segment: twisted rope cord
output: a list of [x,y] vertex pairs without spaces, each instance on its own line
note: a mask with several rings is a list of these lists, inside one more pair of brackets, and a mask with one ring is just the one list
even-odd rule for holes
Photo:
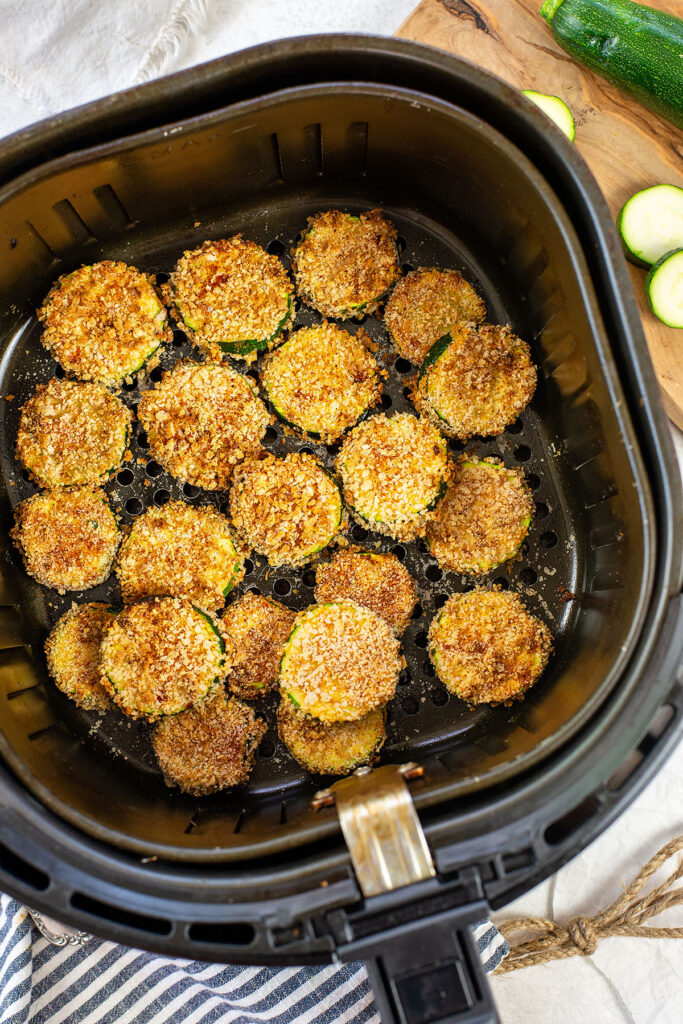
[[534,917],[515,918],[498,924],[499,931],[509,940],[511,935],[520,931],[537,933],[534,937],[511,945],[510,953],[496,969],[499,974],[576,955],[589,956],[594,953],[600,939],[613,936],[624,936],[658,938],[683,938],[683,927],[649,927],[643,923],[666,910],[683,902],[683,887],[673,888],[675,882],[683,877],[683,857],[668,878],[645,895],[638,896],[648,879],[668,860],[683,849],[683,836],[678,836],[661,848],[644,866],[619,898],[609,906],[592,917],[580,915],[563,924],[550,920]]

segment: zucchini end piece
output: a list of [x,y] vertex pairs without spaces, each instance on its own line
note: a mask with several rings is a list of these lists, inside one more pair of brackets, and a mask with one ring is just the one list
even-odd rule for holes
[[575,138],[575,123],[571,111],[565,102],[557,96],[553,95],[540,93],[533,90],[522,90],[522,94],[530,100],[544,112],[568,138],[571,143]]

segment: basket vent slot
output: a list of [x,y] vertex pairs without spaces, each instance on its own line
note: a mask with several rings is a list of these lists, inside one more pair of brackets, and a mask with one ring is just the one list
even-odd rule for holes
[[136,223],[126,210],[121,200],[111,185],[107,184],[93,189],[93,194],[102,209],[112,224],[118,228],[124,228]]
[[524,849],[508,853],[502,856],[502,864],[505,874],[509,875],[525,868],[533,866],[536,862],[536,857],[533,848],[529,847]]
[[63,199],[53,205],[52,209],[64,224],[74,243],[79,244],[92,240],[94,236],[69,200]]
[[172,929],[171,923],[167,920],[134,912],[110,904],[78,892],[71,894],[70,903],[74,909],[80,910],[93,917],[105,920],[141,931],[159,935],[169,935]]
[[652,751],[674,717],[674,707],[670,704],[665,704],[659,708],[652,721],[649,729],[636,748],[632,749],[607,782],[608,790],[615,791],[621,789]]
[[564,843],[588,821],[597,811],[599,807],[599,802],[596,796],[592,795],[585,799],[560,818],[547,827],[544,834],[545,841],[551,846],[558,846]]
[[5,846],[0,842],[0,869],[22,883],[37,891],[46,891],[51,883],[48,875]]
[[46,263],[54,263],[58,258],[55,252],[46,240],[34,226],[30,221],[26,221],[27,232],[30,239],[35,243],[35,247],[38,257]]
[[284,178],[281,153],[279,141],[277,133],[272,133],[271,138],[273,153],[276,169],[276,181],[280,183],[284,182]]
[[256,934],[255,929],[251,924],[243,922],[204,922],[191,924],[188,930],[188,936],[193,942],[207,944],[242,947],[248,946],[254,941]]

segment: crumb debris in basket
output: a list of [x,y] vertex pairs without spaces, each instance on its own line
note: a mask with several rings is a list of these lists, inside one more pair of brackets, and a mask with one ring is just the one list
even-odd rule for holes
[[374,612],[351,601],[346,600],[311,606],[298,614],[283,654],[279,681],[282,700],[288,700],[304,713],[325,722],[354,721],[384,704],[394,696],[401,667],[400,644],[388,623]]
[[456,464],[448,490],[427,527],[427,545],[441,567],[458,573],[475,574],[486,573],[515,556],[529,531],[533,510],[533,500],[520,470],[507,468],[495,459],[480,460],[463,457]]
[[237,601],[226,608],[221,618],[221,626],[226,640],[233,651],[233,663],[228,674],[227,686],[240,699],[253,700],[265,696],[276,686],[284,645],[291,632],[296,613],[274,600],[248,591]]
[[185,359],[163,374],[160,382],[151,389],[143,392],[138,407],[138,417],[147,435],[151,455],[171,474],[181,481],[210,490],[227,489],[236,465],[262,451],[261,441],[272,419],[249,379],[226,365],[202,364]]
[[201,704],[174,717],[162,719],[153,730],[152,743],[159,766],[169,787],[177,786],[184,792],[197,797],[203,796],[247,782],[253,767],[256,751],[267,729],[266,723],[248,706],[229,696],[222,689]]
[[500,434],[521,414],[533,397],[537,376],[536,369],[532,362],[528,344],[513,333],[509,326],[484,324],[479,326],[469,325],[458,328],[437,341],[423,363],[414,393],[414,401],[419,412],[428,416],[446,435],[467,441],[472,435],[488,436]]
[[291,453],[282,458],[271,455],[245,462],[237,468],[230,493],[230,506],[233,522],[239,535],[246,544],[265,556],[272,566],[301,564],[328,545],[339,534],[342,518],[342,501],[337,484],[314,456],[306,453]]
[[54,588],[61,593],[89,589],[103,582],[109,575],[120,540],[119,528],[104,491],[90,486],[56,488],[35,494],[21,502],[15,509],[15,523],[10,535],[23,557],[27,573],[44,586]]
[[354,427],[345,438],[336,461],[336,467],[343,484],[343,496],[353,515],[362,525],[400,540],[411,540],[425,535],[427,522],[446,490],[449,468],[446,442],[437,429],[425,418],[418,418],[407,412],[388,417],[384,415],[373,416]]
[[127,606],[110,625],[103,638],[101,668],[103,685],[123,712],[133,718],[146,718],[151,721],[165,715],[174,715],[204,700],[220,683],[230,662],[217,620],[210,614],[182,598],[155,597]]
[[34,394],[22,407],[16,445],[16,457],[40,486],[48,488],[96,483],[113,475],[119,468],[124,458],[128,444],[132,414],[124,404],[101,384],[53,378],[48,383],[39,385]]
[[545,623],[527,610],[520,597],[511,591],[475,590],[467,593],[452,595],[433,621],[429,631],[429,654],[437,674],[448,690],[470,704],[505,702],[523,697],[544,671],[552,651],[551,633]]
[[44,327],[41,341],[70,376],[114,386],[139,371],[162,344],[172,339],[167,313],[150,278],[133,267],[114,261],[102,261],[76,270],[60,277],[51,290],[37,314]]
[[392,290],[385,306],[383,320],[394,344],[401,356],[419,366],[437,341],[455,328],[467,323],[477,323],[484,320],[486,313],[485,302],[459,272],[453,269],[421,268],[410,272],[399,280]]
[[294,306],[294,287],[281,261],[254,242],[245,239],[239,234],[230,238],[204,242],[198,249],[186,251],[176,265],[164,290],[190,334],[191,340],[211,357],[220,359],[224,353],[251,360],[257,351],[272,347],[292,320]]
[[377,613],[400,635],[408,625],[417,600],[417,587],[415,581],[405,567],[394,554],[349,549],[337,551],[329,562],[319,564],[316,569],[315,601],[320,604],[341,599],[349,599]]
[[373,764],[378,758],[386,737],[386,713],[383,707],[374,709],[358,720],[326,724],[309,716],[294,706],[290,700],[282,699],[278,709],[278,735],[296,761],[306,770],[315,774],[345,775],[362,765]]
[[356,215],[332,209],[310,217],[304,235],[292,251],[292,265],[299,297],[326,317],[362,317],[375,311],[387,290],[399,276],[399,268],[396,227],[378,208]]
[[328,443],[338,440],[346,429],[354,425],[381,396],[382,382],[378,365],[362,339],[365,333],[361,328],[355,336],[331,323],[325,322],[317,326],[301,328],[290,335],[289,339],[269,356],[265,364],[262,378],[264,387],[275,410],[282,419]]
[[119,551],[116,568],[124,602],[129,603],[154,595],[166,595],[186,598],[205,609],[213,612],[224,605],[226,596],[244,575],[243,558],[236,546],[228,519],[213,506],[189,505],[182,501],[171,501],[160,507],[152,506],[135,520]]
[[101,642],[104,634],[116,615],[116,610],[104,603],[95,602],[74,606],[59,619],[50,632],[45,647],[48,670],[58,688],[69,697],[80,707],[86,710],[106,710],[112,706],[111,700],[101,681]]

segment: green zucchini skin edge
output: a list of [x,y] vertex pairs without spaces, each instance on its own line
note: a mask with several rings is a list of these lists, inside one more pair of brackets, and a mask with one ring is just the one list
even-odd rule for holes
[[452,337],[449,333],[439,339],[434,343],[423,361],[419,374],[419,378],[422,378],[429,367],[437,362],[439,358],[443,355],[452,342]]
[[[624,253],[628,261],[634,265],[649,271],[653,265],[636,254],[627,241],[623,231],[623,221],[629,204],[645,192],[648,192],[660,186],[649,186],[648,188],[640,190],[632,195],[624,204],[620,210],[616,222],[617,229]],[[668,182],[663,182],[659,184],[672,188],[678,188],[683,194],[683,189]]]
[[575,59],[677,126],[683,127],[683,20],[667,13],[625,0],[544,0],[539,12],[549,23],[556,42]]
[[650,269],[645,281],[645,289],[649,304],[655,316],[664,324],[674,329],[683,329],[683,324],[675,324],[671,323],[664,318],[661,312],[656,309],[651,294],[651,287],[655,276],[662,266],[670,259],[676,256],[680,256],[683,263],[683,248],[679,249],[675,249],[663,255]]

